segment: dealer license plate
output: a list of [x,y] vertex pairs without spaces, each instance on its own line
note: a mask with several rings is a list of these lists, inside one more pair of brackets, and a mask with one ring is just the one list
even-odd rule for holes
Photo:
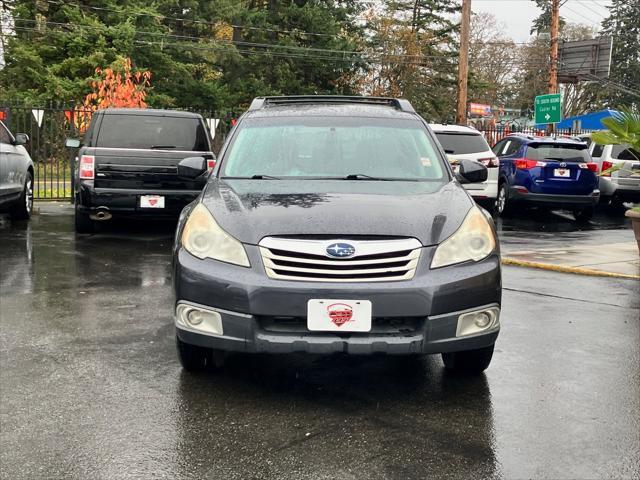
[[367,332],[371,330],[372,308],[371,302],[367,300],[321,299],[313,299],[308,301],[307,308],[307,326],[310,331],[360,332]]
[[555,169],[554,172],[554,176],[559,177],[570,177],[570,170],[568,169]]
[[160,209],[165,207],[165,200],[164,196],[156,195],[141,195],[140,198],[140,207],[143,208],[160,208]]

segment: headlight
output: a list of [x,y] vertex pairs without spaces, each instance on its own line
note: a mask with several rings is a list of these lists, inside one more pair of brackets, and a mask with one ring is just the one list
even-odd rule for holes
[[431,263],[431,268],[436,268],[471,260],[478,261],[486,257],[493,252],[496,246],[496,240],[492,229],[486,217],[478,207],[474,205],[468,213],[459,229],[452,235],[437,247],[435,254]]
[[191,254],[201,259],[210,258],[225,262],[247,267],[251,266],[242,244],[222,229],[217,223],[209,211],[203,204],[199,203],[191,212],[188,217],[181,238],[181,244]]

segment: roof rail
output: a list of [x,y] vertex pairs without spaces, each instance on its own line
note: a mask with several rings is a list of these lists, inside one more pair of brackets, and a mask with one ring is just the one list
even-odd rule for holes
[[309,95],[304,95],[302,96],[286,96],[258,97],[253,100],[248,110],[251,111],[258,110],[270,106],[300,104],[356,104],[379,105],[384,105],[393,107],[404,112],[416,113],[409,100],[384,97],[351,96]]

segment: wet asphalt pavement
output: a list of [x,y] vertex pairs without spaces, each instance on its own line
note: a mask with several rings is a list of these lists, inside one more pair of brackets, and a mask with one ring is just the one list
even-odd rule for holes
[[[438,356],[417,360],[383,357],[233,356],[223,374],[190,375],[181,371],[174,349],[170,276],[172,225],[125,225],[91,236],[76,237],[72,230],[72,211],[67,205],[45,204],[28,225],[0,224],[0,477],[5,479],[64,478],[307,478],[311,479],[516,478],[640,478],[640,281],[579,276],[511,267],[505,267],[502,327],[492,365],[483,376],[471,378],[447,375]],[[570,241],[598,228],[628,228],[622,220],[595,219],[591,226],[581,227],[557,214],[552,219],[504,221],[498,224],[505,242],[539,241],[550,230],[558,241]]]

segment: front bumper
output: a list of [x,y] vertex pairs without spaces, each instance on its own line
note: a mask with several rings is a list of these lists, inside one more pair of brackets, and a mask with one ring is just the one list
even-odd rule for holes
[[599,202],[600,193],[596,190],[593,194],[587,195],[566,195],[527,193],[522,192],[515,187],[511,187],[509,191],[509,201],[527,203],[527,204],[543,206],[555,208],[565,208],[569,209],[583,207],[595,206]]
[[[247,244],[246,248],[252,267],[245,268],[210,260],[199,260],[180,248],[174,259],[174,286],[176,301],[217,311],[221,315],[223,335],[209,335],[176,323],[178,338],[186,343],[229,351],[284,353],[296,352],[323,353],[343,352],[357,354],[385,353],[392,354],[436,353],[474,349],[492,345],[498,336],[499,324],[479,334],[455,337],[459,314],[485,306],[499,306],[501,301],[501,280],[499,255],[495,253],[480,262],[470,262],[434,270],[428,268],[435,248],[424,247],[415,277],[408,281],[367,283],[331,283],[286,281],[269,279],[266,275],[257,247]],[[372,331],[364,333],[310,332],[306,327],[307,301],[319,298],[367,299],[372,302]]]
[[[79,181],[76,189],[75,196],[77,209],[82,212],[93,213],[100,209],[109,211],[112,215],[122,217],[142,216],[155,217],[177,217],[185,206],[195,200],[201,192],[200,190],[165,190],[161,189],[155,190],[129,189],[95,188],[92,181]],[[140,195],[159,195],[164,197],[165,204],[164,208],[140,208]]]

